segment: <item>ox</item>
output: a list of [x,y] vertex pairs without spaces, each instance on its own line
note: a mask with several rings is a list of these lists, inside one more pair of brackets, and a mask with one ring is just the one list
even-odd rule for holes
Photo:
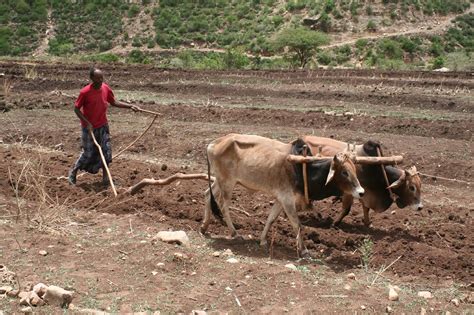
[[[423,206],[421,199],[421,181],[415,166],[405,170],[392,166],[384,166],[390,185],[387,187],[386,181],[380,165],[357,165],[357,176],[365,190],[365,195],[360,199],[363,207],[364,219],[364,225],[370,226],[369,212],[370,208],[377,212],[382,212],[389,208],[394,201],[400,209],[409,206],[416,210],[421,210]],[[312,136],[304,136],[303,139],[314,152],[320,152],[324,155],[331,156],[338,153],[347,150],[349,146],[347,143],[328,138]],[[381,150],[380,144],[372,141],[368,141],[362,145],[356,145],[353,150],[357,156],[378,156],[377,149]],[[338,225],[342,220],[350,211],[353,201],[353,197],[349,194],[344,194],[342,199],[343,207],[343,211],[334,224]],[[394,195],[392,197],[388,188],[391,189]]]
[[[202,233],[206,232],[210,223],[211,211],[217,217],[224,220],[231,232],[232,238],[238,235],[230,217],[229,210],[232,192],[237,183],[252,191],[260,191],[272,195],[276,200],[269,216],[260,240],[260,245],[266,245],[266,235],[272,223],[281,211],[285,212],[297,236],[297,248],[298,254],[304,254],[304,247],[301,235],[301,225],[297,215],[297,209],[301,208],[303,204],[302,164],[292,164],[288,159],[289,154],[299,154],[303,149],[304,142],[299,139],[292,143],[286,144],[275,140],[253,135],[230,134],[215,140],[208,145],[207,149],[209,178],[211,168],[216,179],[206,192],[206,201],[204,218],[201,228]],[[320,160],[307,164],[308,183],[309,193],[312,199],[322,199],[332,196],[350,195],[356,198],[364,196],[364,190],[357,179],[355,166],[348,153],[338,153],[333,157]]]

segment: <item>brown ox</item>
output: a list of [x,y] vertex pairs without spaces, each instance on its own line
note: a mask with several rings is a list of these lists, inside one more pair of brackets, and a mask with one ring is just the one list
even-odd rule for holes
[[[266,244],[266,235],[271,224],[281,211],[285,212],[297,236],[297,247],[298,253],[302,253],[304,248],[300,231],[301,227],[296,211],[303,205],[303,187],[298,181],[301,176],[301,164],[294,165],[287,160],[290,153],[298,154],[304,144],[300,139],[290,144],[254,135],[230,134],[215,140],[209,144],[207,149],[209,172],[212,168],[215,177],[215,181],[206,192],[206,202],[204,219],[200,230],[204,234],[209,226],[211,213],[224,220],[231,232],[232,237],[236,237],[237,233],[230,217],[229,210],[232,192],[237,183],[252,191],[260,191],[272,195],[276,200],[270,214],[261,237],[261,246]],[[355,165],[345,152],[327,159],[307,164],[307,168],[309,192],[312,198],[321,199],[336,195],[351,195],[358,198],[365,194],[356,176]]]
[[[416,210],[421,210],[423,206],[421,199],[421,180],[414,166],[406,170],[391,166],[384,166],[390,184],[389,186],[394,194],[393,199],[390,194],[380,165],[357,165],[357,175],[361,184],[365,190],[365,195],[361,198],[364,214],[364,225],[370,226],[369,212],[370,208],[377,212],[382,212],[389,208],[394,201],[400,209],[409,206]],[[313,136],[304,136],[303,139],[309,146],[313,152],[317,152],[321,149],[321,155],[331,156],[340,152],[345,152],[348,148],[348,144],[343,142],[332,139]],[[362,145],[357,145],[353,148],[357,156],[378,156],[377,148],[381,149],[379,144],[373,141],[369,141]],[[354,199],[349,194],[345,194],[342,199],[343,205],[343,211],[339,217],[335,222],[335,225],[339,224],[342,220],[350,211]]]

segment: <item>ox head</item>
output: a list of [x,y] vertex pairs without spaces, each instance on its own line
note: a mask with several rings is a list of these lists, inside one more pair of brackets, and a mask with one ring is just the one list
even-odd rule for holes
[[352,159],[353,155],[349,153],[339,153],[334,156],[330,166],[330,170],[326,180],[326,186],[331,182],[339,189],[345,194],[351,195],[355,198],[359,198],[363,197],[365,191],[361,186],[357,177],[356,172],[356,168]]
[[421,199],[421,180],[419,176],[415,166],[412,166],[410,169],[404,170],[399,178],[389,186],[399,198],[396,199],[396,203],[399,208],[403,208],[409,206],[415,210],[422,210],[423,206]]

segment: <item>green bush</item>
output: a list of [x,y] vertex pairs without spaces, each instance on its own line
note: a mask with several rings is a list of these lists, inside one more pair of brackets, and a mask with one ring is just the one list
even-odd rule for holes
[[369,20],[367,24],[367,30],[371,32],[375,32],[377,30],[377,26],[374,20]]
[[403,56],[403,51],[401,48],[399,43],[393,40],[386,38],[387,39],[383,39],[378,42],[378,49],[379,53],[390,59],[401,59]]
[[250,60],[247,56],[240,52],[233,49],[227,49],[226,53],[224,55],[223,60],[225,65],[227,69],[241,69],[246,67],[250,65]]
[[128,17],[131,18],[132,18],[138,15],[140,11],[140,8],[135,4],[133,4],[130,8],[128,12]]
[[368,42],[368,40],[363,38],[359,39],[355,42],[356,47],[358,50],[362,50],[367,46]]
[[433,61],[433,69],[438,69],[443,67],[445,63],[445,58],[444,60],[443,56],[440,56],[436,57]]
[[151,59],[144,53],[141,50],[135,49],[128,54],[126,61],[129,63],[142,63],[144,64],[151,63]]
[[112,48],[112,43],[108,40],[104,40],[99,43],[99,51],[101,52],[109,50]]
[[316,58],[319,63],[323,65],[329,65],[333,60],[332,56],[328,53],[324,51],[322,51],[318,53]]
[[105,63],[111,63],[119,61],[119,56],[109,53],[105,53],[103,54],[99,54],[87,55],[81,58],[82,61],[96,62]]

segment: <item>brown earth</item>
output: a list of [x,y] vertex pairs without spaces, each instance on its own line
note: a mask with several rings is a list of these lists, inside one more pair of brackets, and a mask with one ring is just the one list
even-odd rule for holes
[[[118,198],[98,184],[101,175],[86,175],[79,178],[77,187],[69,186],[64,177],[79,154],[79,127],[72,111],[72,98],[87,81],[87,65],[44,64],[25,64],[10,62],[0,64],[0,71],[13,86],[6,99],[11,110],[1,114],[0,181],[0,240],[0,262],[18,273],[22,285],[39,281],[62,285],[78,292],[74,302],[78,306],[121,312],[161,310],[166,313],[189,312],[194,309],[237,313],[330,312],[358,312],[363,304],[369,312],[382,313],[388,304],[398,313],[417,313],[422,308],[455,312],[472,310],[472,305],[465,302],[458,308],[448,301],[472,292],[474,279],[472,218],[474,197],[472,193],[474,105],[470,92],[474,86],[472,73],[391,72],[370,70],[264,71],[182,71],[155,69],[151,67],[115,65],[104,66],[107,79],[119,98],[130,100],[147,109],[159,111],[162,115],[148,133],[130,150],[112,163],[111,171],[121,193],[144,177],[164,178],[177,172],[196,173],[205,171],[205,147],[212,139],[231,132],[248,133],[289,141],[302,134],[316,134],[348,141],[381,140],[389,152],[404,154],[407,165],[414,164],[423,173],[460,180],[456,182],[423,178],[424,209],[420,212],[392,207],[382,214],[371,214],[372,226],[368,228],[362,224],[362,210],[358,203],[338,230],[330,225],[342,206],[329,200],[314,203],[314,210],[299,213],[305,227],[305,243],[314,258],[300,261],[295,255],[295,235],[285,217],[278,218],[272,232],[274,240],[273,259],[257,242],[270,208],[271,197],[238,189],[233,198],[233,220],[244,240],[229,240],[227,228],[215,222],[210,228],[211,235],[203,236],[197,233],[203,214],[203,192],[208,185],[203,181],[183,181],[162,187],[147,187],[134,197],[120,194]],[[109,115],[115,153],[138,136],[150,121],[150,117],[112,108]],[[158,243],[151,245],[154,233],[167,228],[186,230],[193,243],[189,249]],[[373,240],[372,258],[367,271],[361,267],[360,243],[365,239]],[[230,248],[241,263],[232,265],[210,254]],[[400,302],[388,302],[388,283],[400,285]],[[12,300],[0,300],[0,310],[15,312],[18,304]],[[402,256],[399,260],[370,286],[378,269]],[[416,296],[416,290],[434,291],[435,299],[426,301]],[[26,165],[35,169],[35,177],[19,176]],[[289,261],[298,266],[294,273],[283,266]],[[358,278],[354,281],[345,279],[348,272],[355,272]],[[188,259],[175,258],[174,252],[186,253]],[[42,248],[50,252],[45,258],[37,254]],[[18,200],[11,186],[18,182]],[[19,210],[21,215],[19,224],[14,220]]]

